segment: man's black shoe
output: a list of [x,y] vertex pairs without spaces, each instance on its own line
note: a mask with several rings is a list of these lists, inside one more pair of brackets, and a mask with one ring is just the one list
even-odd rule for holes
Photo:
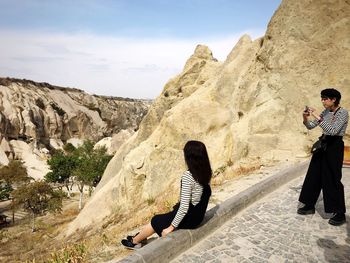
[[329,224],[336,226],[339,226],[345,223],[346,221],[345,214],[343,213],[335,213],[335,215],[331,218],[329,220]]
[[310,206],[306,205],[302,207],[297,210],[297,213],[301,215],[315,214],[313,213],[315,213],[315,209],[314,206]]

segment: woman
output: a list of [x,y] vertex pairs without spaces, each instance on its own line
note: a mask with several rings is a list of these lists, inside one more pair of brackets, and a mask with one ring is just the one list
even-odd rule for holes
[[[303,185],[300,195],[299,200],[305,205],[298,209],[297,213],[302,215],[315,214],[315,205],[319,196],[321,189],[323,193],[324,207],[326,213],[334,213],[333,217],[329,219],[329,224],[338,226],[345,223],[345,207],[344,188],[341,182],[342,174],[342,167],[344,151],[344,143],[342,139],[345,134],[349,118],[348,111],[339,105],[341,97],[340,91],[330,88],[321,91],[321,100],[325,109],[321,114],[318,114],[314,108],[307,108],[303,114],[303,123],[308,129],[312,129],[319,125],[323,131],[322,139],[325,143],[325,147],[314,153],[311,160]],[[307,119],[311,115],[315,118],[311,122]]]
[[127,238],[122,240],[121,242],[126,248],[133,249],[141,247],[141,242],[156,232],[160,236],[165,236],[176,229],[192,229],[197,227],[203,220],[207,207],[211,193],[210,182],[212,174],[211,168],[206,148],[202,142],[196,141],[188,141],[184,148],[184,157],[188,170],[183,173],[181,180],[180,201],[176,204],[171,212],[164,214],[156,215],[151,219],[151,223],[145,226],[141,231],[134,236],[127,236]]

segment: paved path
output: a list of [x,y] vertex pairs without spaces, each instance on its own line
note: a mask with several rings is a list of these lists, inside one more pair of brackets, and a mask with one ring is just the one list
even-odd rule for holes
[[[347,223],[341,226],[336,227],[328,224],[328,219],[331,215],[324,213],[322,195],[316,206],[316,214],[304,216],[296,214],[297,202],[304,175],[288,183],[236,215],[213,233],[187,251],[180,255],[171,262],[187,262],[256,262],[260,263],[267,262],[303,262],[350,262],[350,216],[347,214]],[[343,168],[343,181],[345,187],[346,201],[346,207],[350,212],[350,168]]]

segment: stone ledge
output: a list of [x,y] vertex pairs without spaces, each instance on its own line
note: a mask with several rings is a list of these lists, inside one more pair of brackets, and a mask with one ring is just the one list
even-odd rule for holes
[[168,262],[173,259],[178,255],[188,249],[196,243],[201,240],[214,231],[227,221],[230,218],[254,202],[305,172],[309,161],[308,160],[279,172],[250,187],[238,194],[228,199],[222,203],[208,210],[201,226],[193,230],[179,230],[172,233],[163,238],[154,241],[124,258],[118,261],[113,259],[107,263],[158,263]]

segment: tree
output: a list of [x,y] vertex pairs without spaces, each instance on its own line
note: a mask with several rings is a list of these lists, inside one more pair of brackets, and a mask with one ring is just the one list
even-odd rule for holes
[[105,147],[100,147],[94,150],[94,145],[92,141],[86,140],[81,146],[77,148],[75,153],[77,157],[77,166],[73,173],[78,183],[78,187],[80,194],[79,209],[82,209],[82,205],[84,186],[89,186],[91,191],[92,187],[96,186],[102,177],[104,171],[112,156],[106,154],[107,150]]
[[[2,192],[3,197],[8,198],[10,197],[10,194],[13,189],[14,184],[19,184],[30,181],[31,177],[28,177],[27,171],[22,162],[23,161],[17,160],[11,160],[8,165],[0,167],[0,192]],[[2,200],[1,196],[0,200]]]
[[63,151],[58,151],[53,155],[51,159],[47,161],[47,162],[50,167],[51,172],[47,173],[45,176],[45,180],[48,182],[58,183],[63,184],[66,188],[68,192],[68,197],[70,197],[70,189],[69,184],[71,180],[70,180],[73,174],[74,169],[77,167],[77,156],[71,155],[73,154],[65,155]]
[[54,190],[47,182],[43,181],[36,181],[20,187],[13,191],[13,198],[14,206],[17,207],[22,206],[26,210],[32,214],[32,232],[36,231],[35,226],[35,216],[49,212],[61,212],[62,206],[62,200],[65,195],[63,191],[58,190]]
[[[4,200],[9,199],[11,198],[11,194],[15,186],[19,186],[30,181],[32,178],[28,176],[27,171],[22,162],[23,161],[17,160],[11,160],[8,165],[0,167],[0,200]],[[13,202],[11,203],[12,213],[12,220],[14,223],[15,212],[15,208]]]
[[90,195],[94,186],[95,188],[101,178],[106,167],[112,156],[106,154],[107,150],[105,147],[94,149],[94,143],[88,139],[82,145],[77,148],[70,144],[66,144],[64,147],[65,152],[61,151],[56,152],[48,162],[51,170],[45,177],[46,182],[57,182],[65,185],[69,193],[70,189],[68,183],[73,179],[77,184],[80,194],[79,209],[82,209],[84,187],[89,186],[89,193]]

